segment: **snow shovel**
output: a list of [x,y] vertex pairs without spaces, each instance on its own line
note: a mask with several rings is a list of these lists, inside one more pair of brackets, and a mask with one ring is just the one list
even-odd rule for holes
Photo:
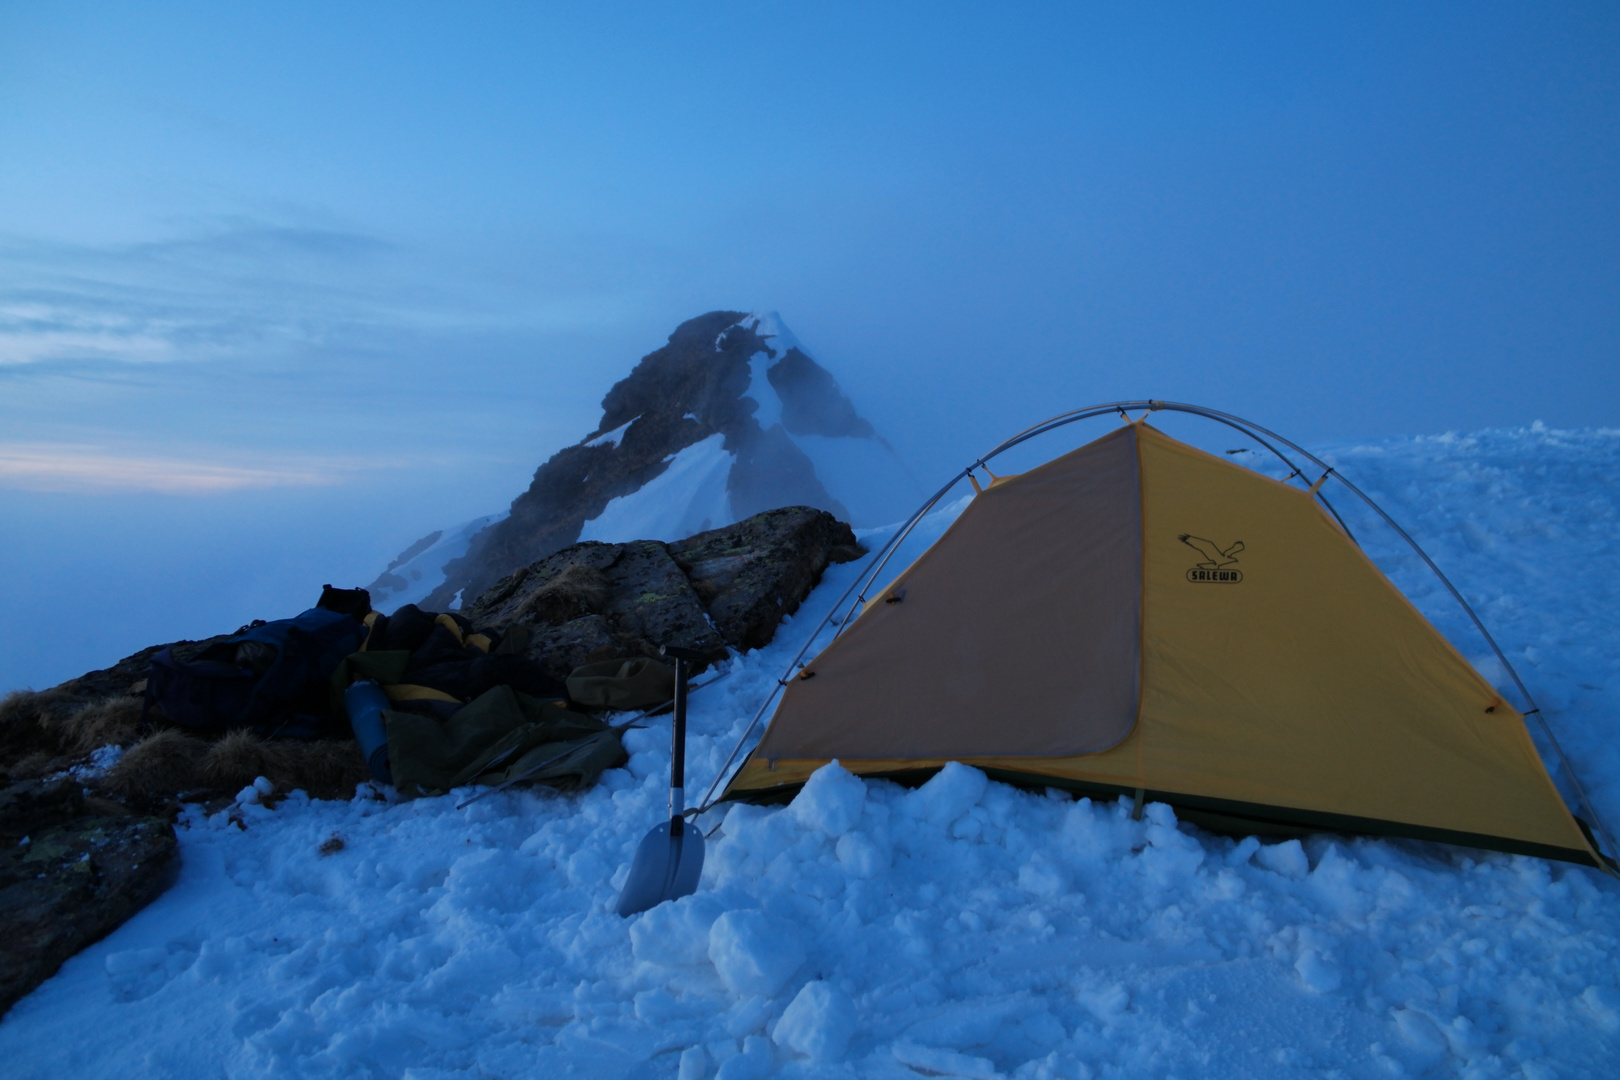
[[645,911],[665,901],[689,895],[695,891],[700,877],[704,858],[704,839],[702,833],[684,814],[684,764],[688,662],[707,660],[707,653],[665,645],[661,653],[675,661],[675,685],[669,821],[656,826],[639,845],[615,909],[623,918]]

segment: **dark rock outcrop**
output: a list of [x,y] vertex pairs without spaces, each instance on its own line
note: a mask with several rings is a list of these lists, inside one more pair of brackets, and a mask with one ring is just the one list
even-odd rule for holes
[[[44,692],[10,694],[0,708],[0,1012],[47,978],[72,954],[106,934],[158,895],[171,880],[178,853],[170,822],[177,799],[204,801],[216,809],[257,776],[268,777],[279,792],[300,786],[316,797],[348,797],[367,772],[352,740],[268,741],[242,729],[212,739],[172,728],[156,728],[143,717],[139,695],[155,646]],[[462,611],[475,624],[528,638],[523,650],[559,680],[580,664],[618,656],[656,655],[661,644],[678,644],[720,657],[729,648],[745,650],[768,644],[783,617],[796,611],[829,565],[863,555],[850,527],[822,509],[793,505],[675,542],[579,543],[555,552],[502,579]],[[86,768],[92,751],[110,744],[128,748],[109,769]],[[189,660],[219,638],[173,644],[175,654]]]
[[671,545],[649,540],[623,544],[587,542],[567,547],[505,577],[461,611],[475,625],[507,630],[521,626],[530,635],[526,653],[559,679],[580,664],[614,656],[657,655],[659,646],[671,643],[721,656],[727,646],[747,650],[768,643],[783,616],[795,612],[830,563],[847,561],[863,554],[849,526],[824,511],[802,506],[768,511],[727,527],[702,533]]
[[704,608],[684,573],[661,542],[641,541],[625,544],[583,543],[570,546],[504,578],[461,612],[476,626],[508,631],[520,626],[530,633],[525,652],[555,678],[562,679],[578,665],[615,656],[656,655],[660,644],[675,644],[711,653],[722,653],[726,643],[708,622]]
[[852,403],[828,372],[796,346],[786,350],[782,359],[767,370],[765,374],[783,403],[782,424],[788,433],[799,435],[819,435],[835,437],[876,438],[876,433],[869,422],[859,416]]
[[791,507],[765,512],[729,527],[701,533],[667,546],[672,557],[681,565],[719,634],[734,648],[745,650],[761,647],[771,640],[782,617],[794,612],[820,579],[828,564],[849,561],[863,554],[848,526],[826,513],[806,507]]
[[55,782],[25,781],[0,789],[0,1014],[54,973],[66,959],[116,928],[167,888],[177,867],[177,844],[167,816],[132,815],[111,800],[85,799],[76,781],[66,779]]
[[[663,347],[647,355],[604,397],[602,422],[579,444],[561,450],[538,469],[528,490],[512,502],[510,516],[476,535],[464,556],[445,565],[446,580],[422,603],[427,609],[448,609],[455,597],[473,598],[513,571],[576,543],[586,522],[600,516],[611,500],[634,492],[663,473],[674,455],[706,438],[722,435],[724,450],[735,456],[727,487],[732,515],[739,519],[766,509],[809,504],[848,520],[848,513],[817,477],[814,465],[788,434],[877,438],[829,373],[797,347],[778,348],[759,329],[759,321],[734,311],[715,311],[680,324]],[[758,403],[748,396],[751,358],[762,354],[772,359],[764,375],[781,402],[782,418],[763,427],[756,417]]]

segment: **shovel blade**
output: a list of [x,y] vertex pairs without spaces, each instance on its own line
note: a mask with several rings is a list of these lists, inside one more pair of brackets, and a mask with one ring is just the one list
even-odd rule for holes
[[690,820],[683,818],[661,824],[648,833],[639,846],[616,906],[617,913],[625,917],[647,910],[665,901],[692,894],[696,889],[701,874],[704,857],[704,836]]

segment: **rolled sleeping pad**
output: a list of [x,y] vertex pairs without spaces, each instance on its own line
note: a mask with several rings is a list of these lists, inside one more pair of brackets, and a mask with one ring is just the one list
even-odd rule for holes
[[353,682],[344,692],[344,704],[355,736],[372,777],[385,784],[392,784],[385,723],[382,713],[389,705],[387,696],[375,680],[364,679]]

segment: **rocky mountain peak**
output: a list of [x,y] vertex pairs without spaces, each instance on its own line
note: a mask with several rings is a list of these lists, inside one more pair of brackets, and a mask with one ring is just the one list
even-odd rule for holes
[[873,484],[900,479],[892,495],[896,505],[910,501],[912,488],[893,451],[860,414],[831,373],[814,361],[775,312],[714,311],[680,323],[663,346],[646,355],[603,397],[601,421],[579,443],[562,449],[537,469],[529,489],[514,500],[509,514],[472,535],[463,554],[443,565],[443,581],[420,601],[430,608],[449,608],[461,597],[472,598],[509,573],[580,541],[673,540],[738,521],[765,510],[794,505],[817,507],[860,526],[884,523],[883,511],[868,513]]

